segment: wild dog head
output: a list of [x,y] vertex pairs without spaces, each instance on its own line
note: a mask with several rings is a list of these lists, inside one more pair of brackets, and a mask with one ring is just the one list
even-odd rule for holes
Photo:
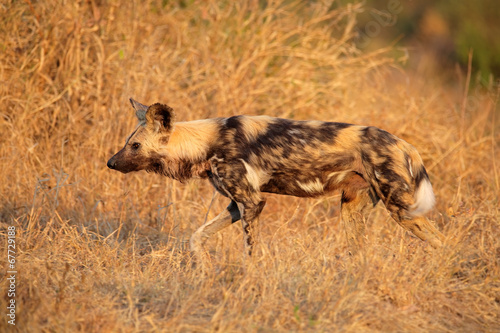
[[173,128],[174,118],[174,114],[173,109],[166,105],[157,103],[148,107],[132,99],[129,99],[134,109],[139,122],[138,126],[127,139],[124,147],[107,162],[107,166],[112,169],[125,173],[143,170],[162,173],[163,163],[162,149],[167,145]]

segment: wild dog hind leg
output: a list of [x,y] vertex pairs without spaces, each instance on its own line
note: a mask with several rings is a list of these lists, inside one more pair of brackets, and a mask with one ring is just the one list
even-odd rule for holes
[[397,223],[405,229],[411,232],[423,241],[427,241],[434,248],[440,248],[445,239],[445,237],[426,217],[422,216],[409,216],[401,212],[395,212],[390,215],[395,219]]
[[[397,188],[392,195],[387,196],[384,203],[392,218],[403,228],[411,232],[423,241],[427,241],[435,248],[440,248],[445,238],[443,234],[418,210],[420,203],[423,199],[419,195],[415,195],[413,191],[397,191]],[[430,182],[429,181],[420,186],[430,186]],[[425,209],[424,212],[429,209]]]
[[373,207],[375,206],[379,199],[373,192],[370,187],[361,176],[353,172],[342,183],[341,212],[342,221],[345,229],[348,245],[351,253],[355,254],[363,245],[365,236],[365,221],[367,212]]
[[389,211],[393,219],[401,226],[405,229],[411,232],[423,241],[427,241],[435,248],[441,247],[445,237],[423,214],[429,210],[433,206],[435,201],[434,196],[430,182],[428,178],[424,178],[417,186],[409,190],[393,187],[389,195],[386,196],[385,203],[386,207]]

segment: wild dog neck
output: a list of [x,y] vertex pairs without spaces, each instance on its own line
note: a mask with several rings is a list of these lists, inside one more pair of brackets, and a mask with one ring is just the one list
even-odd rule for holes
[[216,142],[218,135],[218,124],[216,119],[208,119],[185,122],[181,122],[175,123],[173,130],[168,139],[168,143],[165,148],[168,155],[175,159],[182,160],[187,160],[195,162],[201,161],[207,159],[207,153],[215,140]]
[[216,119],[208,119],[186,122],[179,122],[175,124],[170,135],[160,139],[160,143],[163,140],[167,144],[159,149],[159,161],[149,170],[169,177],[178,180],[183,181],[192,178],[207,178],[207,171],[210,167],[207,154],[214,142],[217,142],[218,132],[218,125]]

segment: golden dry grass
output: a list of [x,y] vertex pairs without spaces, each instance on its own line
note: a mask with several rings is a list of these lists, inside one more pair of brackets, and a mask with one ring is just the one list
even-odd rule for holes
[[[496,87],[464,93],[468,77],[457,75],[457,86],[443,86],[437,78],[423,77],[392,68],[391,48],[367,54],[360,52],[351,44],[356,13],[361,6],[311,1],[304,5],[289,1],[250,2],[180,1],[10,1],[0,6],[0,127],[1,203],[0,208],[3,275],[7,272],[7,225],[17,226],[17,317],[15,328],[6,323],[6,283],[0,291],[0,330],[63,332],[285,332],[289,331],[490,332],[500,331],[499,118]],[[445,248],[434,251],[390,221],[382,206],[374,210],[367,227],[369,245],[360,257],[348,257],[345,236],[338,217],[338,198],[313,200],[270,195],[257,229],[255,255],[244,259],[241,229],[235,224],[207,243],[213,258],[213,269],[203,275],[193,262],[185,242],[200,224],[223,209],[228,202],[217,196],[211,206],[213,191],[208,183],[194,181],[184,185],[149,173],[123,175],[106,169],[106,160],[119,149],[136,122],[127,98],[133,97],[144,103],[163,102],[175,108],[178,120],[245,114],[263,114],[300,119],[321,119],[379,126],[411,142],[422,153],[439,201],[430,216],[448,237]]]

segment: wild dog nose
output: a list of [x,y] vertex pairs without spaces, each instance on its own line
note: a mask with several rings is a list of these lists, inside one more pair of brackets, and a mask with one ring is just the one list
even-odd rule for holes
[[108,168],[113,169],[115,169],[115,164],[116,164],[114,160],[113,159],[112,157],[107,163]]

